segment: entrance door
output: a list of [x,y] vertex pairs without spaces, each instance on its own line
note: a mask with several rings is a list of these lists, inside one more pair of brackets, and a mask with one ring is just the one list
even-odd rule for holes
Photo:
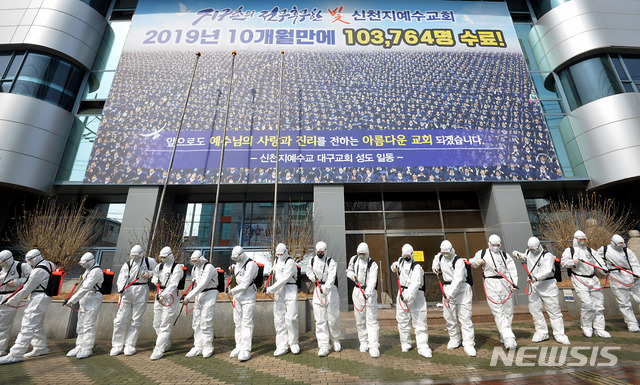
[[[428,302],[439,302],[442,296],[436,275],[431,270],[433,258],[439,251],[440,244],[444,238],[442,235],[426,234],[425,235],[412,233],[407,235],[388,235],[388,252],[390,263],[397,261],[401,256],[402,246],[408,243],[413,247],[416,260],[422,267],[425,273],[425,296]],[[388,279],[392,282],[391,288],[392,296],[394,302],[397,295],[398,289],[397,279],[396,275],[387,270]]]

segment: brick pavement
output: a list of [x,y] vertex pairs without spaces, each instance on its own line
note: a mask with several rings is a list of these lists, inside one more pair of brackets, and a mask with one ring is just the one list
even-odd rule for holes
[[[0,382],[10,384],[227,384],[314,384],[428,383],[511,384],[581,384],[614,385],[640,383],[640,365],[637,358],[640,353],[640,335],[627,332],[622,318],[607,318],[607,328],[613,335],[612,339],[588,338],[581,335],[577,320],[566,319],[566,329],[574,347],[599,348],[615,347],[616,367],[586,366],[572,367],[566,362],[549,366],[541,366],[535,357],[525,357],[522,361],[532,366],[509,366],[500,362],[495,366],[490,365],[494,347],[500,347],[494,323],[476,323],[476,347],[479,355],[474,358],[467,357],[461,349],[447,350],[448,336],[442,325],[432,323],[429,332],[433,358],[427,359],[420,357],[415,348],[407,353],[401,353],[397,329],[390,327],[382,328],[380,338],[382,356],[377,359],[370,358],[368,354],[359,352],[359,343],[353,332],[353,314],[344,314],[343,323],[347,330],[342,352],[331,352],[328,357],[317,357],[318,348],[312,332],[304,334],[300,337],[301,354],[273,357],[274,338],[258,338],[254,340],[254,347],[251,360],[243,363],[228,357],[235,343],[230,339],[216,339],[214,343],[216,350],[212,358],[205,359],[201,357],[189,358],[183,357],[193,344],[191,339],[175,341],[171,350],[159,361],[149,360],[154,341],[142,341],[138,347],[138,353],[130,357],[108,355],[110,341],[98,341],[92,357],[80,360],[66,357],[66,352],[73,347],[74,340],[50,341],[51,354],[30,359],[17,364],[0,366]],[[519,321],[513,326],[521,351],[526,347],[533,349],[542,348],[560,350],[560,346],[552,340],[536,344],[529,342],[533,332],[531,322]]]

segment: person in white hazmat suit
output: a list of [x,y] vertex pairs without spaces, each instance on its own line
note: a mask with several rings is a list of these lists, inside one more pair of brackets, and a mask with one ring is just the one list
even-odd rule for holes
[[192,327],[194,331],[194,346],[186,355],[186,357],[194,357],[201,355],[205,358],[211,357],[214,351],[213,342],[214,335],[213,330],[213,319],[215,306],[218,298],[218,273],[216,268],[205,259],[200,250],[195,250],[190,257],[190,262],[194,266],[191,274],[193,283],[192,289],[185,295],[182,301],[185,306],[190,302],[194,302],[194,308],[192,312]]
[[278,356],[286,354],[290,349],[293,354],[300,354],[300,348],[298,343],[299,337],[298,312],[297,294],[298,290],[296,282],[297,276],[297,266],[295,261],[289,255],[285,244],[281,243],[276,246],[276,260],[274,264],[273,271],[275,282],[268,287],[266,291],[269,294],[274,294],[274,324],[276,332],[276,349],[273,356]]
[[363,242],[358,245],[357,250],[357,254],[350,259],[346,273],[347,277],[356,283],[352,293],[352,298],[355,310],[354,313],[360,346],[360,351],[364,353],[368,351],[371,357],[376,358],[380,356],[379,345],[379,324],[377,318],[377,291],[378,265],[369,256],[369,248],[367,244]]
[[[518,280],[517,272],[515,264],[512,258],[508,257],[501,249],[501,238],[497,235],[493,234],[489,237],[487,249],[479,250],[470,261],[472,267],[475,268],[482,266],[484,279],[483,284],[486,292],[488,305],[491,310],[500,335],[500,340],[504,345],[505,348],[511,350],[517,347],[515,336],[512,330],[512,322],[514,314],[513,300],[512,293],[517,290]],[[507,279],[512,282],[510,284]]]
[[554,338],[559,344],[569,345],[570,341],[565,334],[563,318],[561,308],[559,304],[559,291],[555,277],[555,271],[554,264],[555,256],[542,247],[537,237],[531,237],[527,243],[527,250],[524,254],[517,251],[512,252],[514,257],[525,263],[530,274],[528,280],[531,287],[531,293],[529,296],[529,310],[532,316],[535,328],[535,332],[532,338],[532,342],[541,342],[549,339],[548,328],[542,310],[543,303],[548,314],[553,332]]
[[[17,307],[23,299],[30,295],[25,308],[20,331],[9,353],[0,359],[0,364],[12,363],[22,361],[23,357],[34,357],[44,355],[49,352],[44,326],[45,314],[53,299],[45,293],[51,273],[55,270],[55,266],[52,262],[44,260],[39,250],[33,249],[26,254],[25,259],[32,269],[28,279],[22,288],[14,295],[4,303],[4,305]],[[33,350],[27,353],[28,345],[33,345]]]
[[149,288],[148,283],[157,264],[154,259],[143,256],[143,248],[139,245],[134,245],[130,252],[130,260],[122,266],[116,283],[119,295],[119,304],[116,316],[113,322],[113,328],[111,356],[116,356],[124,350],[124,354],[128,356],[135,354],[137,341],[143,316],[146,309],[149,296]]
[[178,285],[184,274],[183,265],[175,262],[175,258],[170,247],[166,246],[160,251],[159,258],[161,263],[155,267],[151,281],[159,288],[154,304],[154,313],[153,326],[157,335],[155,347],[150,357],[151,360],[155,360],[160,359],[163,355],[171,346],[170,335],[176,318],[180,303],[178,296]]
[[76,329],[77,335],[75,347],[67,353],[67,357],[75,357],[79,359],[86,358],[92,355],[92,351],[95,341],[96,326],[97,320],[103,300],[103,295],[99,292],[104,280],[104,274],[101,268],[97,263],[95,256],[92,253],[88,252],[81,257],[79,263],[85,270],[82,276],[81,284],[79,283],[77,289],[71,298],[62,304],[71,307],[78,302],[80,305]]
[[339,317],[340,313],[340,301],[337,285],[337,261],[326,255],[327,249],[327,244],[320,240],[316,245],[316,255],[309,261],[306,271],[306,275],[315,286],[313,300],[313,309],[316,326],[316,337],[319,347],[318,356],[327,356],[330,351],[330,340],[333,344],[334,351],[339,352],[341,348],[340,338],[341,334],[341,326]]
[[580,321],[583,334],[587,337],[591,337],[594,335],[604,338],[608,338],[612,336],[605,329],[604,306],[604,299],[599,279],[596,274],[605,274],[594,265],[604,269],[604,262],[597,256],[597,252],[587,246],[588,239],[585,233],[579,230],[574,233],[573,246],[565,249],[562,255],[561,261],[561,265],[569,269],[573,286],[577,295],[581,301],[581,308]]
[[[8,250],[3,250],[0,254],[0,303],[2,302],[27,281],[29,275],[32,269],[28,263],[22,263],[14,260],[12,253]],[[16,307],[4,306],[0,306],[0,356],[6,355],[11,331],[16,314],[18,309]]]
[[606,264],[606,268],[609,272],[610,284],[612,290],[629,331],[634,332],[640,332],[638,321],[634,313],[632,299],[637,303],[640,303],[640,284],[637,282],[640,277],[640,264],[636,255],[631,249],[627,248],[624,239],[619,234],[614,234],[610,245],[601,247],[598,251],[598,256],[603,259]]
[[[441,277],[446,305],[443,309],[443,316],[445,320],[450,339],[446,349],[457,349],[462,343],[464,351],[468,356],[476,356],[475,344],[474,340],[475,336],[472,320],[472,299],[473,295],[472,288],[467,282],[467,270],[464,259],[458,257],[450,241],[444,240],[440,246],[440,253],[434,256],[432,264],[432,271]],[[460,327],[457,325],[460,320]]]
[[427,316],[427,305],[424,293],[424,271],[421,265],[414,260],[414,249],[409,243],[402,246],[402,253],[400,259],[391,265],[391,271],[399,276],[401,286],[396,299],[396,320],[397,320],[402,352],[407,352],[412,349],[411,330],[411,324],[415,331],[418,354],[427,358],[432,357],[432,351],[428,345]]
[[257,289],[254,281],[259,271],[257,264],[247,256],[241,246],[235,246],[232,251],[231,260],[236,263],[228,268],[234,273],[237,285],[228,291],[227,296],[232,297],[235,304],[233,312],[235,327],[235,339],[236,345],[230,354],[231,359],[237,357],[239,361],[245,361],[249,360],[251,355],[253,330],[254,326],[253,321],[253,315],[255,310]]

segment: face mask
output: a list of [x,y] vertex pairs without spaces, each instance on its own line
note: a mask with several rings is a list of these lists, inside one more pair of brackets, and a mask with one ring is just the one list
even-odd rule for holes
[[317,252],[317,254],[318,258],[322,259],[324,257],[325,253],[323,252]]
[[160,256],[159,258],[162,263],[167,263],[169,260],[169,256]]
[[587,239],[583,238],[578,238],[580,239],[577,239],[579,245],[582,246],[586,246],[587,242]]
[[494,245],[496,244],[492,244],[490,248],[492,252],[498,252],[500,249],[500,244]]
[[11,263],[10,259],[7,259],[7,260],[0,262],[0,266],[5,269],[10,267],[12,265],[12,261]]
[[94,260],[90,260],[88,261],[79,263],[82,268],[87,269],[93,266],[94,262]]
[[447,259],[451,257],[451,252],[449,251],[450,252],[445,252],[441,251],[441,255],[446,258],[447,258]]
[[360,259],[364,260],[368,258],[368,255],[363,253],[359,253],[358,256]]
[[409,262],[411,258],[410,256],[403,255],[402,258],[405,262]]
[[130,256],[132,260],[137,262],[138,261],[142,258],[142,255],[138,254],[134,254],[130,255]]

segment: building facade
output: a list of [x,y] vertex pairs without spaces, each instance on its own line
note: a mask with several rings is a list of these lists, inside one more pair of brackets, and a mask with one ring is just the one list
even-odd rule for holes
[[[313,210],[315,240],[325,240],[342,271],[359,242],[366,241],[381,269],[381,290],[395,297],[394,277],[387,270],[406,242],[423,254],[425,272],[442,239],[450,239],[460,256],[469,257],[485,246],[488,234],[500,234],[505,250],[522,249],[532,233],[531,216],[551,198],[593,189],[630,206],[638,218],[640,201],[634,194],[640,175],[640,2],[633,0],[583,0],[433,1],[404,5],[393,11],[377,4],[337,7],[333,4],[305,2],[308,8],[239,8],[239,2],[216,10],[205,2],[110,0],[17,0],[0,4],[0,147],[1,231],[6,232],[15,208],[49,194],[68,201],[85,195],[90,205],[104,212],[110,231],[106,248],[100,249],[103,265],[117,270],[128,257],[128,250],[160,212],[185,217],[184,236],[207,253],[214,239],[213,263],[227,267],[231,248],[238,244],[253,252],[266,249],[274,216],[283,224],[302,220],[308,210]],[[335,134],[339,140],[382,141],[377,163],[369,163],[364,151],[347,158],[344,142],[339,152],[306,153],[301,141],[323,132]],[[417,146],[412,153],[396,146],[398,130],[433,132],[437,157]],[[244,152],[234,153],[234,140],[242,150],[243,140],[267,141],[282,130],[283,137],[293,137],[298,146],[275,149],[252,142]],[[185,149],[210,130],[206,159],[189,157]],[[414,22],[396,30],[393,23],[376,48],[377,22],[392,22]],[[436,140],[437,133],[457,139],[470,150],[452,150]],[[427,298],[438,301],[437,280],[427,273]],[[343,273],[338,284],[346,310],[349,286]],[[284,46],[288,30],[299,45]],[[480,285],[475,285],[476,299],[485,298]],[[267,49],[255,48],[269,39],[275,42]],[[466,28],[480,22],[489,23],[478,29]],[[475,138],[488,145],[476,149]],[[235,44],[221,44],[229,35]],[[220,137],[229,149],[221,151]]]

